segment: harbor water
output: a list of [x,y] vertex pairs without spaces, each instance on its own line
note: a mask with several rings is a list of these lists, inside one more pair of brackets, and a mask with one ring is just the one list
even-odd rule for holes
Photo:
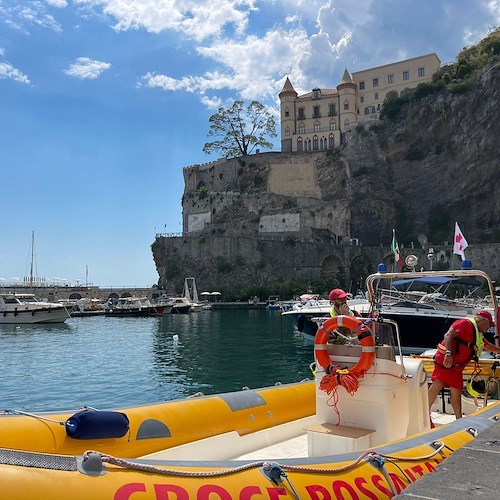
[[223,310],[145,318],[110,318],[102,316],[67,319],[65,324],[43,325],[0,325],[0,410],[13,409],[32,411],[75,409],[86,405],[102,409],[130,407],[186,397],[196,393],[211,394],[299,381],[312,376],[309,366],[313,359],[313,345],[299,334],[288,319],[282,318],[279,311],[251,310]]

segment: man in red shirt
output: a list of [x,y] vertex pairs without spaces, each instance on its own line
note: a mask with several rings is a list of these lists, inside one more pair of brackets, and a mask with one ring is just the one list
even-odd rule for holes
[[443,342],[439,345],[435,358],[435,367],[431,378],[432,382],[428,392],[430,409],[439,392],[445,387],[450,387],[450,401],[457,419],[462,417],[461,395],[463,387],[463,381],[462,374],[465,366],[474,356],[480,356],[482,349],[493,352],[500,353],[500,348],[488,342],[483,338],[483,334],[491,327],[495,325],[491,315],[487,310],[481,310],[476,313],[474,317],[461,319],[454,322],[444,336]]

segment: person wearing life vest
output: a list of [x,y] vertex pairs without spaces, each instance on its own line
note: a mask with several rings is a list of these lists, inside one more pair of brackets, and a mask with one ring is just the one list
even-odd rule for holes
[[483,350],[500,353],[500,348],[486,341],[483,336],[485,332],[495,324],[490,313],[485,310],[480,310],[472,317],[457,320],[453,323],[444,336],[443,342],[438,345],[438,349],[434,359],[435,367],[431,378],[432,382],[428,393],[430,409],[439,392],[445,387],[450,387],[450,400],[456,419],[462,418],[461,394],[463,387],[463,381],[462,374],[465,366],[472,358],[477,359],[481,354]]
[[[352,297],[352,295],[339,288],[332,290],[329,295],[330,304],[332,308],[329,316],[334,317],[342,315],[357,317],[362,316],[356,311],[350,309],[347,303],[347,299]],[[333,333],[334,339],[338,333],[340,336],[335,341],[335,343],[344,343],[348,338],[352,337],[352,333],[348,328],[342,327],[338,327]],[[352,338],[352,343],[357,344],[358,342],[357,338]]]
[[347,304],[347,299],[352,295],[339,288],[332,290],[329,295],[330,304],[332,308],[330,312],[330,316],[333,317],[340,315],[361,316],[357,311],[352,311]]

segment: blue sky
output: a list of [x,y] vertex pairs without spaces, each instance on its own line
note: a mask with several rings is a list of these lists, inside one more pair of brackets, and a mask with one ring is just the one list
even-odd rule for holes
[[[500,22],[500,0],[262,0],[0,0],[0,204],[3,214],[0,235],[0,279],[23,278],[29,270],[31,233],[35,231],[36,268],[38,276],[63,278],[73,284],[78,278],[101,286],[152,286],[158,279],[150,248],[156,232],[178,233],[182,230],[183,167],[215,160],[202,152],[207,137],[209,117],[221,106],[229,106],[234,99],[263,101],[277,117],[277,95],[288,75],[299,94],[316,87],[335,88],[346,66],[351,72],[435,51],[443,63],[453,61],[462,48],[478,41]],[[279,130],[274,149],[279,150]]]

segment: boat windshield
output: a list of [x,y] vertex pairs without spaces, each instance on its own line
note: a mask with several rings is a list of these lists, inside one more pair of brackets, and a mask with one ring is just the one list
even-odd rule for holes
[[34,295],[18,295],[18,297],[19,301],[27,303],[34,303],[38,302],[38,301]]

